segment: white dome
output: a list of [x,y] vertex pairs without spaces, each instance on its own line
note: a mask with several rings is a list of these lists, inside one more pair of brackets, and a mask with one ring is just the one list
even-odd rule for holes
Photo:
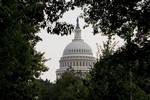
[[73,55],[78,54],[85,55],[89,56],[87,55],[93,55],[92,52],[92,50],[88,44],[86,43],[81,39],[78,39],[74,40],[66,46],[65,50],[64,48],[63,56],[68,55]]
[[71,43],[68,44],[65,48],[63,52],[63,56],[61,57],[59,62],[60,64],[60,69],[59,69],[56,71],[57,77],[58,78],[67,70],[71,68],[72,69],[76,72],[82,72],[83,75],[80,76],[84,76],[84,75],[89,72],[90,68],[94,66],[94,64],[96,61],[96,60],[93,56],[92,50],[90,46],[86,43],[85,43],[81,37],[81,30],[79,26],[79,21],[77,17],[77,23],[75,31],[75,35],[74,38]]

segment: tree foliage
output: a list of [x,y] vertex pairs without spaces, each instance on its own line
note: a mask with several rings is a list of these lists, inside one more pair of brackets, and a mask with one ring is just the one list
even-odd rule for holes
[[43,12],[42,14],[43,6],[34,1],[30,2],[31,1],[25,2],[17,0],[11,0],[7,1],[5,0],[1,0],[0,13],[0,31],[1,29],[0,36],[0,55],[1,53],[0,60],[0,88],[1,94],[0,99],[6,100],[7,99],[15,100],[18,99],[18,100],[25,99],[31,100],[36,94],[36,92],[33,92],[35,86],[33,82],[35,78],[39,76],[41,72],[46,71],[47,69],[44,65],[42,61],[43,59],[43,54],[39,52],[37,52],[34,48],[35,44],[41,39],[35,34],[39,29],[38,23],[42,21],[44,17]]
[[149,80],[150,77],[149,72],[150,69],[149,68],[150,65],[149,60],[150,58],[149,43],[146,43],[144,47],[143,48],[139,48],[138,45],[134,44],[130,45],[130,47],[127,45],[123,47],[122,47],[113,54],[108,57],[105,57],[98,62],[96,63],[94,68],[91,72],[91,78],[90,83],[92,88],[91,89],[90,96],[92,100],[113,100],[111,99],[120,100],[130,100],[130,99],[132,95],[133,100],[135,99],[138,100],[148,100],[150,99],[149,85],[150,85]]
[[94,32],[94,33],[98,33],[100,32],[107,35],[112,35],[116,34],[127,41],[128,42],[130,42],[133,36],[137,39],[133,41],[139,44],[143,43],[145,39],[149,36],[150,24],[149,25],[150,17],[150,1],[148,0],[122,0],[83,0],[80,2],[79,0],[75,0],[73,4],[81,7],[84,9],[84,13],[83,16],[88,24],[93,24]]
[[[5,100],[23,100],[21,99],[32,100],[37,95],[38,91],[36,91],[35,86],[36,88],[35,80],[41,73],[42,72],[46,71],[47,69],[44,65],[44,60],[43,53],[36,51],[35,48],[36,43],[42,39],[36,34],[41,28],[45,27],[49,24],[45,22],[53,23],[57,21],[63,13],[67,10],[65,5],[61,4],[62,3],[54,0],[51,2],[46,1],[42,0],[0,0],[0,33],[0,84],[0,88],[1,94],[0,99]],[[53,33],[57,34],[61,34],[58,32],[65,31],[65,33],[69,32],[71,30],[67,30],[63,29],[67,26],[63,25],[61,26],[65,26],[61,29],[63,30],[58,30],[57,27],[59,25],[55,24],[56,28],[53,29]],[[46,19],[45,16],[45,12],[48,16]],[[61,15],[57,13],[61,11]],[[51,23],[50,26],[52,25]]]
[[[41,92],[39,98],[40,96],[39,100],[86,100],[89,94],[88,87],[85,85],[83,80],[77,76],[75,76],[72,72],[68,71],[67,72],[63,74],[61,78],[56,81],[57,82],[52,84],[48,83],[44,82],[44,84],[42,87],[44,86],[46,88],[42,89],[45,90]],[[47,84],[46,86],[45,83]]]

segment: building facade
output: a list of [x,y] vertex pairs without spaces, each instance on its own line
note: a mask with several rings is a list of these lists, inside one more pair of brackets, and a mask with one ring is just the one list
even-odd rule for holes
[[61,76],[66,70],[71,69],[75,71],[76,72],[81,72],[83,76],[84,75],[93,67],[95,62],[96,62],[96,60],[93,56],[92,50],[90,46],[86,43],[84,41],[81,37],[81,30],[79,26],[79,20],[77,17],[77,25],[76,25],[74,38],[71,43],[68,44],[64,50],[63,53],[62,57],[60,59],[59,64],[60,62],[60,67],[56,72],[57,79],[58,78],[62,77]]

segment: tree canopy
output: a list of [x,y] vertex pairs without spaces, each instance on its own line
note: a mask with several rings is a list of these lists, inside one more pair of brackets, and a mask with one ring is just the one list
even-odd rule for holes
[[[109,34],[111,35],[116,34],[121,37],[128,41],[131,41],[131,37],[133,37],[133,35],[136,39],[135,40],[136,43],[140,43],[144,41],[142,40],[145,39],[149,36],[150,22],[149,24],[150,18],[150,1],[148,0],[131,0],[133,1],[127,0],[88,0],[84,0],[81,2],[80,2],[77,0],[75,0],[75,4],[76,4],[83,7],[84,11],[84,17],[86,22],[89,23],[93,24],[94,32],[96,33],[101,32],[104,34]],[[86,6],[82,6],[85,5],[86,3]]]
[[150,83],[148,82],[150,77],[149,72],[149,60],[148,60],[150,56],[149,53],[150,53],[149,48],[149,43],[143,48],[139,48],[137,45],[133,44],[132,45],[129,49],[128,46],[122,47],[113,54],[109,56],[105,57],[96,63],[92,71],[91,72],[91,78],[90,83],[92,88],[91,89],[90,96],[92,100],[113,100],[111,99],[120,100],[130,100],[130,99],[132,95],[133,100],[135,99],[138,100],[149,100],[150,96],[149,97],[150,92],[146,90],[148,89],[149,91],[149,85]]
[[[45,88],[43,89],[44,91],[41,91],[40,96],[39,96],[39,100],[87,100],[89,94],[88,87],[85,84],[84,80],[74,74],[72,71],[68,71],[64,73],[60,79],[56,81],[56,83],[51,84],[46,82],[42,82],[41,86],[42,85],[42,88],[44,86]],[[42,85],[43,83],[48,85]]]
[[[47,22],[51,23],[56,22],[67,9],[63,9],[67,7],[61,3],[63,2],[55,1],[50,2],[42,0],[0,0],[0,33],[0,84],[0,88],[1,94],[0,99],[7,100],[23,100],[21,99],[31,100],[38,95],[36,89],[35,79],[38,78],[41,73],[47,70],[47,68],[44,64],[45,59],[43,56],[44,53],[38,52],[35,48],[36,43],[42,39],[36,33],[42,28],[46,27],[49,24],[45,22]],[[56,23],[56,28],[53,28],[53,33],[58,34],[62,31],[66,32],[67,31],[63,28],[57,32],[55,31],[59,23]],[[49,15],[47,16],[49,17],[45,18],[45,14]],[[57,14],[60,12],[61,10],[61,14]]]

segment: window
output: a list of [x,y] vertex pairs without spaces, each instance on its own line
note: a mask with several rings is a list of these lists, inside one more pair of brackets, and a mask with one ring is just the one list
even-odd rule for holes
[[83,61],[83,66],[85,66],[84,63]]
[[80,62],[80,66],[82,66],[82,62]]
[[76,62],[77,67],[78,66],[78,62]]
[[80,48],[79,51],[80,53]]

